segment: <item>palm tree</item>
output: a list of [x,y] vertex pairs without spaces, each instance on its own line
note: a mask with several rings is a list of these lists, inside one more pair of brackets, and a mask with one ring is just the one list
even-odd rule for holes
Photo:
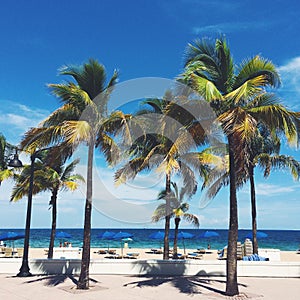
[[262,129],[257,131],[257,135],[253,139],[251,142],[251,146],[249,150],[249,162],[247,166],[247,170],[249,178],[250,183],[251,205],[252,229],[253,253],[258,254],[257,228],[257,218],[256,201],[255,180],[254,173],[255,167],[259,166],[263,169],[265,178],[269,176],[272,169],[288,169],[295,180],[299,179],[300,166],[299,162],[294,159],[293,157],[279,154],[280,150],[280,141],[274,137],[265,130]]
[[205,145],[205,133],[194,136],[195,127],[197,128],[201,127],[198,120],[185,108],[185,105],[194,104],[192,101],[184,103],[179,103],[170,92],[167,92],[163,99],[151,99],[145,100],[144,104],[150,105],[150,109],[141,110],[138,114],[139,117],[144,117],[144,130],[145,134],[137,138],[133,143],[129,152],[129,162],[127,163],[115,173],[115,178],[116,184],[120,184],[130,180],[134,179],[137,174],[145,170],[156,169],[160,172],[165,175],[165,214],[164,212],[165,222],[164,251],[163,259],[169,259],[169,239],[170,219],[172,214],[170,201],[171,187],[171,175],[177,172],[182,176],[184,185],[188,193],[194,193],[197,186],[197,182],[193,170],[197,170],[201,177],[205,177],[208,170],[208,165],[219,161],[216,157],[203,151],[202,153],[191,151],[192,147],[197,148],[198,145]]
[[69,82],[61,84],[50,84],[49,86],[53,93],[62,101],[63,105],[55,111],[43,122],[41,127],[32,129],[26,134],[22,144],[23,148],[31,151],[38,147],[42,147],[63,142],[75,149],[79,145],[83,143],[88,147],[88,156],[86,182],[87,184],[84,219],[84,231],[81,270],[78,283],[77,285],[78,289],[89,289],[90,240],[93,185],[93,179],[92,175],[94,154],[94,148],[97,147],[103,152],[108,163],[113,163],[117,158],[117,148],[112,138],[111,134],[122,128],[126,121],[127,116],[119,111],[114,112],[108,116],[107,105],[109,98],[118,76],[116,70],[110,80],[106,84],[106,72],[104,66],[100,64],[94,59],[90,59],[88,63],[86,63],[82,66],[67,66],[61,69],[60,74],[71,76],[75,82]]
[[[177,251],[178,231],[181,218],[192,224],[196,227],[199,227],[199,220],[197,216],[193,214],[187,212],[189,209],[189,204],[183,200],[186,196],[191,197],[193,194],[187,195],[185,190],[187,189],[183,188],[179,191],[177,184],[173,182],[171,182],[173,189],[169,195],[170,201],[171,211],[172,209],[171,217],[174,217],[175,226],[174,235],[173,258],[178,259]],[[165,215],[165,209],[166,203],[161,203],[156,209],[152,217],[152,222],[157,222],[163,219]],[[166,191],[164,190],[159,193],[158,198],[160,200],[166,200]]]
[[76,159],[68,164],[65,169],[61,161],[57,161],[56,165],[55,165],[48,169],[48,176],[47,176],[49,184],[49,188],[52,194],[51,199],[49,203],[52,208],[52,222],[50,240],[49,245],[48,258],[53,258],[53,252],[54,242],[56,231],[57,209],[57,202],[58,192],[61,190],[66,190],[75,191],[78,187],[78,181],[85,182],[84,178],[79,174],[74,174],[74,170],[76,166],[79,162],[79,159]]
[[238,213],[236,189],[237,190],[236,173],[245,167],[245,159],[249,142],[256,132],[256,127],[258,123],[264,124],[271,132],[284,133],[290,142],[296,139],[299,126],[299,114],[287,110],[274,95],[266,92],[266,87],[277,87],[280,83],[280,79],[275,67],[270,61],[259,56],[244,60],[236,69],[225,38],[220,38],[215,41],[205,39],[197,40],[192,44],[188,45],[186,54],[185,71],[180,80],[185,82],[195,89],[213,108],[227,138],[229,155],[230,204],[228,244],[228,257],[226,262],[227,274],[226,295],[238,295],[236,246],[238,235]]
[[0,187],[3,180],[10,178],[14,175],[14,170],[11,170],[7,168],[8,166],[9,157],[11,156],[13,151],[16,147],[12,145],[7,142],[5,137],[1,132],[0,135]]

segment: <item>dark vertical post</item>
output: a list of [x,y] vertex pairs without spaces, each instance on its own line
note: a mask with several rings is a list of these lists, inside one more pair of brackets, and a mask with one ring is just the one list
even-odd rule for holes
[[33,184],[34,174],[34,163],[36,156],[37,151],[31,155],[30,177],[28,196],[27,211],[26,223],[25,228],[24,251],[22,261],[22,265],[19,271],[21,271],[16,275],[19,277],[25,277],[32,276],[28,263],[29,244],[30,232],[31,215],[32,205]]

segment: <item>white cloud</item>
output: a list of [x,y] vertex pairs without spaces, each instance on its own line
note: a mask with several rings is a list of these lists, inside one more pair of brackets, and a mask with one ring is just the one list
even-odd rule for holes
[[260,22],[238,22],[230,23],[232,22],[228,22],[226,23],[221,23],[203,26],[197,26],[192,28],[192,32],[197,35],[199,34],[210,33],[228,33],[235,32],[246,31],[259,28],[261,29],[262,28],[266,29],[268,24]]
[[300,57],[296,57],[291,59],[286,63],[287,64],[278,67],[282,80],[282,86],[279,91],[280,92],[282,93],[282,99],[283,97],[286,104],[287,102],[291,108],[292,105],[293,109],[299,109],[300,107],[299,100],[298,100],[300,96]]
[[[294,192],[296,187],[286,186],[275,185],[271,184],[260,183],[256,185],[256,193],[257,195],[270,196],[278,195],[288,193]],[[250,189],[246,188],[242,191],[249,194],[249,190]]]
[[31,107],[26,106],[12,101],[6,100],[0,100],[0,125],[1,131],[5,136],[9,142],[14,143],[18,143],[22,135],[31,127],[37,126],[40,122],[48,116],[50,112],[42,109]]

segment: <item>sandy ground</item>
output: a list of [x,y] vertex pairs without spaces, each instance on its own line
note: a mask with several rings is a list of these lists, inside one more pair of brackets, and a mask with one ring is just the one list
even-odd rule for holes
[[[99,299],[108,300],[120,299],[137,300],[135,299],[156,300],[206,299],[211,300],[216,299],[229,299],[238,300],[242,299],[261,300],[298,300],[300,293],[300,278],[272,278],[238,277],[240,295],[233,297],[229,297],[223,294],[226,288],[226,277],[175,276],[170,277],[164,276],[141,276],[119,275],[91,275],[90,289],[86,291],[76,290],[77,276],[57,275],[44,275],[21,278],[9,275],[0,274],[0,299],[6,299],[13,300],[26,299],[30,300],[41,299],[70,299],[74,300],[79,299]],[[162,259],[162,254],[155,254],[147,253],[151,249],[141,249],[132,248],[128,249],[124,249],[124,254],[131,252],[139,252],[139,259]],[[281,261],[300,261],[300,255],[293,251],[281,251]],[[32,248],[29,252],[29,258],[46,258],[45,249],[38,249]],[[203,255],[203,260],[213,260],[217,259],[217,250],[210,250],[210,252]],[[91,259],[103,259],[105,255],[96,253],[100,248],[92,248],[91,253]],[[121,249],[116,249],[117,253],[121,254]],[[193,249],[187,249],[186,252],[193,252]],[[181,248],[179,253],[184,253]]]
[[116,299],[137,300],[135,299],[158,300],[204,299],[213,300],[231,299],[238,300],[242,299],[261,300],[298,300],[300,292],[300,279],[292,278],[260,278],[238,277],[240,296],[230,297],[224,295],[227,280],[223,277],[216,278],[212,277],[187,276],[173,277],[165,277],[106,275],[99,275],[91,276],[91,286],[89,290],[82,291],[76,289],[76,281],[79,277],[65,276],[34,276],[25,278],[21,278],[4,275],[0,275],[0,298],[12,300],[59,299],[68,300],[85,299],[83,300],[95,299],[112,300]]
[[[123,249],[123,254],[130,253],[139,253],[139,259],[162,259],[162,254],[156,254],[150,253],[150,249],[129,248],[127,249]],[[297,254],[296,251],[280,251],[281,261],[300,261],[300,254]],[[29,258],[46,258],[46,248],[30,248],[29,253]],[[208,250],[203,256],[203,260],[216,260],[218,257],[217,250]],[[99,249],[105,250],[102,248],[91,248],[91,259],[102,259],[107,255],[97,253]],[[121,248],[114,248],[118,254],[121,254]],[[195,251],[195,249],[186,249],[186,253],[189,253]],[[177,253],[184,253],[183,249],[179,249]],[[78,258],[82,257],[79,254]]]

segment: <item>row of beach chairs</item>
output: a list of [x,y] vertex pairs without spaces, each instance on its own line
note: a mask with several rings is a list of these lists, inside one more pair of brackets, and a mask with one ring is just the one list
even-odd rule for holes
[[9,258],[13,257],[15,258],[19,258],[23,257],[23,248],[18,248],[14,249],[9,247],[4,247],[0,248],[0,257]]

